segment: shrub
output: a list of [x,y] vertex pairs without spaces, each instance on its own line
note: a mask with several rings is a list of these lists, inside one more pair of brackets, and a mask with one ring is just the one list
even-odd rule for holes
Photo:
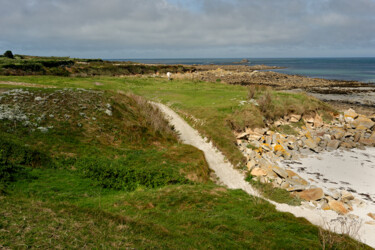
[[250,100],[254,98],[256,93],[256,87],[253,85],[252,85],[248,87],[248,93],[247,97],[249,101]]
[[154,160],[150,162],[150,157],[156,157],[142,151],[130,151],[126,157],[114,160],[101,157],[88,157],[82,158],[77,161],[76,166],[82,175],[96,181],[97,184],[106,188],[111,188],[119,190],[133,191],[139,187],[155,188],[178,183],[188,183],[187,179],[180,175],[179,169],[169,164],[164,163],[154,164],[158,161]]
[[9,50],[4,53],[4,57],[11,58],[9,59],[14,59],[14,55],[13,55],[12,51]]
[[266,90],[264,94],[264,95],[261,96],[258,101],[259,107],[262,112],[263,113],[267,116],[267,112],[268,114],[272,105],[272,95],[270,91],[268,90]]

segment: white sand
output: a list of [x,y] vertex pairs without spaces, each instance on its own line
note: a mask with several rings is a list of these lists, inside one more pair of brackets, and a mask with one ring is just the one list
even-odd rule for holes
[[[207,161],[210,168],[214,170],[217,176],[223,184],[232,189],[241,189],[251,195],[259,196],[258,192],[255,191],[249,183],[244,180],[244,176],[237,170],[234,169],[229,162],[225,161],[224,157],[212,144],[207,142],[201,137],[197,131],[184,121],[181,117],[168,107],[162,104],[154,103],[163,112],[170,122],[180,134],[180,138],[184,143],[189,144],[198,148],[204,152]],[[315,208],[297,207],[290,206],[285,204],[281,204],[268,200],[271,203],[275,205],[277,210],[291,213],[297,217],[301,217],[305,218],[312,223],[334,232],[341,233],[346,233],[360,241],[367,244],[372,247],[375,247],[375,225],[364,224],[363,221],[351,220],[346,217],[346,219],[344,219],[336,213],[332,211],[327,211],[319,210]],[[356,211],[364,218],[365,209],[363,209]]]
[[[374,205],[375,205],[375,148],[368,148],[365,150],[354,149],[349,151],[338,150],[333,152],[328,152],[312,155],[310,155],[306,158],[301,159],[301,165],[297,164],[288,164],[292,170],[296,171],[299,175],[307,180],[310,179],[311,184],[327,189],[332,188],[350,191],[352,193]],[[311,181],[312,178],[315,181]]]
[[[346,190],[352,193],[355,197],[365,201],[365,206],[353,206],[354,210],[351,214],[357,215],[364,222],[374,221],[366,214],[371,213],[375,213],[375,148],[366,148],[366,150],[353,149],[349,151],[345,150],[339,150],[332,152],[327,152],[311,155],[301,159],[300,164],[283,164],[284,168],[289,168],[295,171],[302,177],[310,182],[310,184],[320,187],[329,192],[329,189]],[[375,231],[372,238],[375,242]],[[375,225],[371,226],[375,228]]]

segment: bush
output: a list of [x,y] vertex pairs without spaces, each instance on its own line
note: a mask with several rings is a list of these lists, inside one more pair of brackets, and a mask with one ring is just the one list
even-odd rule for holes
[[182,184],[190,182],[179,174],[179,168],[173,166],[169,164],[155,164],[156,160],[149,162],[150,158],[159,156],[151,156],[142,151],[132,151],[124,158],[113,160],[101,157],[90,157],[82,158],[77,161],[76,166],[82,175],[95,181],[99,185],[106,188],[111,188],[119,190],[133,191],[139,187],[155,188],[173,184],[181,183]]
[[14,55],[13,55],[12,51],[9,50],[4,53],[4,57],[11,58],[9,59],[14,59]]
[[19,144],[11,140],[6,139],[2,138],[0,142],[0,164],[3,165],[19,166],[42,167],[51,166],[51,161],[49,157],[43,153]]

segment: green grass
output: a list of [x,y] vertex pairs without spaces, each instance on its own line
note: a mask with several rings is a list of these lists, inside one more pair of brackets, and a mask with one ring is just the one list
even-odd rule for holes
[[[272,248],[285,249],[318,249],[322,247],[319,229],[303,219],[297,218],[290,214],[277,212],[274,206],[260,199],[249,196],[242,191],[230,190],[211,184],[180,185],[154,189],[140,189],[133,192],[116,191],[99,187],[93,184],[92,180],[80,177],[74,170],[60,169],[35,169],[32,174],[39,177],[31,181],[22,181],[12,184],[12,194],[1,198],[0,215],[0,245],[4,247],[17,248],[21,247],[48,248],[52,245],[57,248],[123,248],[127,247],[138,248],[157,248],[190,249],[213,248],[268,249]],[[333,242],[332,248],[339,249],[356,247],[365,248],[349,238],[332,234]]]
[[260,191],[260,192],[264,197],[277,202],[279,203],[283,203],[294,206],[297,206],[301,204],[301,200],[296,197],[291,195],[291,193],[286,190],[279,188],[277,188],[273,187],[272,183],[261,183],[260,181],[256,181],[251,178],[252,177],[247,177],[246,180],[255,188]]

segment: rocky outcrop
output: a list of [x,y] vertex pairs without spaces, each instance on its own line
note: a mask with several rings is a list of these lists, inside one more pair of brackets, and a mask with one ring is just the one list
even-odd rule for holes
[[[358,114],[352,109],[348,109],[343,115],[339,115],[330,123],[324,123],[322,117],[318,115],[306,117],[299,115],[291,115],[268,125],[277,128],[282,125],[288,125],[296,132],[295,135],[288,135],[266,129],[246,129],[246,131],[237,135],[237,143],[240,149],[246,157],[248,161],[247,166],[248,171],[253,175],[255,179],[265,183],[272,182],[273,186],[280,188],[285,189],[301,199],[308,201],[316,202],[316,205],[325,210],[333,210],[341,214],[345,214],[352,210],[353,202],[357,202],[352,194],[346,191],[328,190],[323,191],[321,188],[311,186],[310,183],[291,170],[280,167],[280,162],[289,163],[293,163],[297,162],[299,158],[307,154],[315,154],[325,151],[333,151],[339,149],[347,150],[353,148],[360,148],[366,146],[375,146],[375,126],[374,117],[367,117]],[[293,124],[300,124],[301,120],[306,125],[299,127]]]

